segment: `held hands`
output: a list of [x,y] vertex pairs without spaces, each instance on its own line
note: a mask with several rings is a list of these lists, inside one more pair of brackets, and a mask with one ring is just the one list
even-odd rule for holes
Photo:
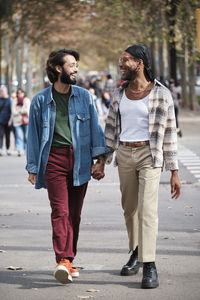
[[178,176],[178,172],[179,171],[175,170],[173,172],[172,170],[171,181],[170,179],[171,187],[171,196],[173,200],[175,198],[176,199],[180,196],[181,184]]
[[98,162],[97,160],[96,164],[92,165],[91,172],[93,178],[97,180],[98,180],[102,179],[105,175],[104,170],[104,162]]
[[36,174],[30,173],[29,172],[28,181],[33,185],[37,184],[36,183]]

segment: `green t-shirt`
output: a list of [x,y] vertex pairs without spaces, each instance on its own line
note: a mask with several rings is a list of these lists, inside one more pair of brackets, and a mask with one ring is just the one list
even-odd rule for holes
[[57,92],[53,86],[52,92],[53,94],[53,98],[56,103],[56,115],[54,131],[52,146],[59,147],[63,147],[67,146],[72,145],[72,140],[70,127],[69,123],[68,106],[69,99],[71,92],[71,87],[67,94],[64,94]]

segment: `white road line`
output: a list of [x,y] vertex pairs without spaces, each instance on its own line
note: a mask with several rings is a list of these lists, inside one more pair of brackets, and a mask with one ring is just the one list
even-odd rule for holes
[[199,160],[200,158],[198,157],[189,156],[185,157],[179,157],[178,155],[178,159],[183,160]]
[[199,171],[200,167],[198,166],[193,166],[189,167],[191,166],[186,167],[190,170],[194,170],[198,169]]
[[192,159],[194,160],[181,160],[182,163],[200,163],[200,160],[196,160]]
[[178,154],[178,159],[188,170],[197,180],[198,181],[200,182],[200,157],[194,153],[194,152],[187,149],[186,147],[182,146]]
[[188,166],[200,166],[200,163],[183,163],[183,165]]

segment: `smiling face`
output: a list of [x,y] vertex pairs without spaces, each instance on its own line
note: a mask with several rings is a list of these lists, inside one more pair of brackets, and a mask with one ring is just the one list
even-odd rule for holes
[[60,73],[59,77],[61,82],[65,84],[75,84],[76,82],[76,78],[78,70],[78,64],[74,56],[70,55],[67,55],[63,57],[63,59],[64,63],[62,67],[60,66],[56,66],[57,71]]
[[121,74],[121,79],[124,80],[133,80],[137,77],[139,69],[139,65],[141,64],[141,60],[136,59],[131,55],[128,52],[124,52],[121,56],[119,60],[119,65],[118,63],[122,76]]

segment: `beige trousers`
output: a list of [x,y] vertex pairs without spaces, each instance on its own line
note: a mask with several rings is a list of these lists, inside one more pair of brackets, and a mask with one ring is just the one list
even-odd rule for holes
[[122,207],[124,211],[124,215],[129,239],[129,249],[134,250],[138,245],[138,258],[140,262],[150,262],[155,261],[156,243],[158,231],[158,193],[161,170],[161,168],[152,168],[152,158],[149,145],[145,145],[140,147],[134,148],[120,145],[116,155],[117,155],[118,169],[120,181],[120,188],[122,196]]

